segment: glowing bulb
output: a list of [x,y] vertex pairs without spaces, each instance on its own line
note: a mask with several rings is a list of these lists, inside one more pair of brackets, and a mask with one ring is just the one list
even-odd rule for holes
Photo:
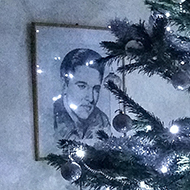
[[141,181],[140,184],[141,189],[142,188],[146,188],[146,185],[144,181]]
[[39,30],[36,30],[36,33],[39,33]]
[[111,29],[111,26],[109,24],[108,28]]
[[92,65],[93,64],[93,60],[92,60],[88,63]]
[[165,17],[170,17],[170,13],[168,12],[167,11],[165,15],[167,16]]
[[169,31],[172,29],[169,27],[167,27],[166,30]]
[[181,90],[185,90],[184,89],[182,86],[178,86],[177,89]]
[[90,63],[86,62],[86,66],[90,65],[88,64]]
[[37,69],[37,73],[41,74],[43,71],[41,69]]
[[162,166],[161,171],[162,173],[166,173],[168,170],[166,166]]
[[54,56],[54,60],[57,60],[59,58],[55,57]]
[[184,65],[186,63],[183,61],[181,61],[181,64]]
[[66,74],[65,73],[65,77],[68,77],[70,75]]
[[70,104],[69,107],[74,110],[78,109],[76,108],[78,107],[74,104]]
[[78,148],[77,150],[76,148],[76,155],[81,158],[83,158],[85,156],[85,152],[86,151],[82,150],[82,148]]
[[150,131],[151,129],[152,131],[152,127],[149,125],[147,125],[146,128],[146,132]]
[[174,134],[178,133],[179,131],[179,127],[176,125],[172,125],[170,129],[170,132]]
[[61,98],[61,94],[57,96],[52,98],[53,101],[55,101]]
[[74,77],[70,72],[69,77],[70,78],[72,79]]

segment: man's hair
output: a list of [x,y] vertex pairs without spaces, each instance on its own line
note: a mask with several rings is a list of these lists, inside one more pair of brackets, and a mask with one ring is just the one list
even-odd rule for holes
[[102,81],[104,73],[104,64],[99,62],[99,61],[101,57],[98,53],[90,49],[87,49],[81,48],[79,49],[75,49],[69,52],[64,58],[61,64],[60,70],[60,74],[61,78],[64,78],[67,83],[68,81],[68,77],[67,77],[69,73],[74,73],[77,66],[82,66],[84,65],[95,69],[99,71],[100,75],[100,80]]

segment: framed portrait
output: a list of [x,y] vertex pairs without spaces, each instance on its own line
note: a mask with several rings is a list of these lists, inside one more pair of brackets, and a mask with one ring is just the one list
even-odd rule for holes
[[[72,97],[73,96],[80,98],[79,90],[68,90],[67,84],[63,84],[63,78],[68,77],[72,77],[72,73],[65,73],[61,76],[61,69],[63,61],[67,54],[77,49],[81,51],[88,50],[92,50],[102,56],[105,56],[105,51],[100,45],[100,41],[113,41],[114,39],[113,35],[105,28],[74,25],[46,24],[44,23],[32,23],[32,70],[34,117],[34,138],[35,160],[41,160],[50,153],[55,153],[57,148],[57,143],[55,137],[55,129],[57,126],[56,119],[58,119],[58,124],[61,119],[70,121],[70,117],[63,118],[57,118],[60,110],[55,111],[55,103],[62,98],[65,91],[63,89],[67,88],[67,93],[72,93],[67,101],[69,102]],[[82,76],[88,75],[87,81],[92,83],[93,93],[97,94],[96,98],[96,107],[108,117],[111,122],[112,115],[116,108],[118,102],[111,100],[110,92],[101,84],[101,90],[96,84],[96,73],[94,74],[90,71],[85,71],[85,69],[80,69]],[[77,105],[73,104],[69,105],[75,116],[76,114],[83,119],[88,118],[87,112],[93,108],[85,104],[85,111],[79,109],[78,114],[75,110]],[[76,82],[78,88],[82,89],[87,87],[88,84],[78,83]],[[103,80],[110,72],[110,68],[106,66]],[[68,123],[71,128],[73,123]],[[85,64],[91,64],[90,60],[89,62]],[[79,70],[78,67],[75,72]],[[89,90],[92,87],[88,87]]]

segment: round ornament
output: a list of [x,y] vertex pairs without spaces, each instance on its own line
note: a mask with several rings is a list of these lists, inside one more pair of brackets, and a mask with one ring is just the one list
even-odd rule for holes
[[172,76],[171,82],[174,87],[175,88],[179,90],[188,90],[186,89],[190,88],[190,76],[187,76],[189,75],[185,72],[181,71],[177,72]]
[[108,83],[108,81],[112,81],[115,85],[117,85],[118,88],[121,88],[121,84],[122,82],[120,77],[113,72],[111,72],[105,77],[104,82],[105,87],[107,87]]
[[81,177],[82,171],[81,167],[80,166],[80,165],[75,162],[68,162],[64,164],[63,164],[61,168],[61,174],[64,179],[69,181],[73,182],[77,180]]
[[115,128],[116,131],[120,132],[125,133],[131,129],[132,125],[132,119],[127,115],[121,112],[119,114],[115,116],[112,123],[114,128]]

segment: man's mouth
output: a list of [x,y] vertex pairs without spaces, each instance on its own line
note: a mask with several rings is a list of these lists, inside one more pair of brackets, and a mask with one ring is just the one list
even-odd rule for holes
[[92,105],[81,105],[81,107],[88,111],[90,111],[92,109]]

